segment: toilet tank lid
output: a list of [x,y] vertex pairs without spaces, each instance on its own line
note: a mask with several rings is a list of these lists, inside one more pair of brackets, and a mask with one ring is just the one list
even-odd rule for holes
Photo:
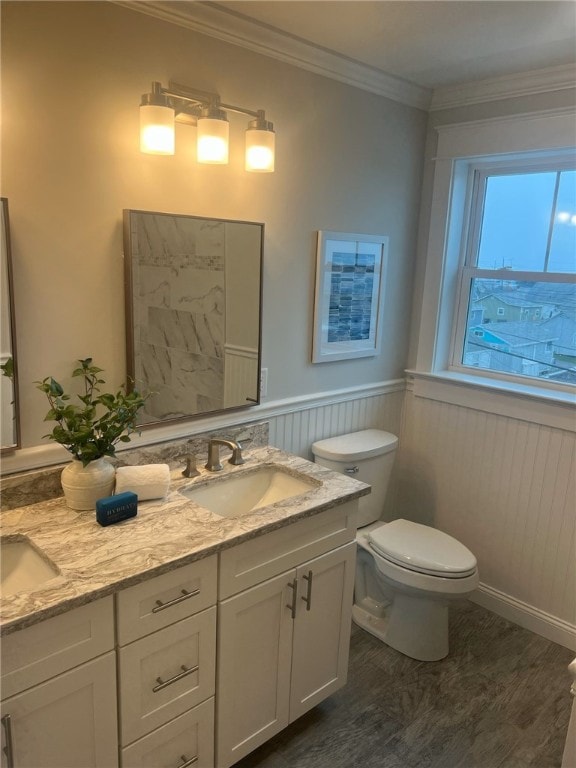
[[313,442],[312,451],[315,456],[335,461],[353,461],[381,455],[396,449],[399,439],[391,433],[376,429],[368,429]]

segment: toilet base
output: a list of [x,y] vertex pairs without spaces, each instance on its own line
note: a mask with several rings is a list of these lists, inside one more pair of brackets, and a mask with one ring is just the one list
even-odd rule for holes
[[448,640],[448,605],[442,601],[397,594],[381,615],[373,614],[366,605],[355,603],[352,610],[352,618],[355,623],[391,647],[409,657],[421,661],[437,661],[446,657],[449,651]]

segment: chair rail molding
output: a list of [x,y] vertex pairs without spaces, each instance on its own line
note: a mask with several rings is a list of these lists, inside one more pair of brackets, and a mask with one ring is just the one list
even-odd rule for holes
[[[322,418],[316,419],[317,424],[324,423],[324,412],[328,414],[326,424],[330,424],[330,429],[337,429],[338,419],[342,419],[342,432],[364,428],[364,422],[368,419],[380,420],[381,399],[395,393],[401,398],[405,390],[405,379],[397,379],[361,386],[339,389],[268,402],[243,411],[206,417],[172,425],[168,424],[145,429],[138,435],[134,435],[122,450],[130,450],[188,437],[214,430],[220,430],[266,420],[271,420],[271,434],[279,435],[278,440],[286,431],[286,418],[296,419],[309,418],[317,411],[323,411]],[[70,455],[62,446],[52,443],[20,449],[2,458],[2,476],[65,463],[70,460]],[[283,429],[276,433],[272,428],[275,419],[283,419]],[[302,429],[302,439],[298,443],[303,446],[308,432]],[[283,444],[276,446],[289,451],[294,449]],[[315,431],[315,439],[326,436]],[[365,401],[375,401],[368,409]],[[302,412],[309,412],[308,417],[298,416]],[[270,443],[276,445],[271,437]],[[400,428],[398,413],[398,429]]]

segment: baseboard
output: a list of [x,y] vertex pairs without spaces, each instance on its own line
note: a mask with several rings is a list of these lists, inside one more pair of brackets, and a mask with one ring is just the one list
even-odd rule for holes
[[576,625],[570,623],[538,609],[507,594],[482,583],[470,599],[475,603],[490,610],[498,615],[571,650],[576,651]]

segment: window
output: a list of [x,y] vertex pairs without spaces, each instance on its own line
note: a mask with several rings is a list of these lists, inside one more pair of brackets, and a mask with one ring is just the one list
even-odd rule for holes
[[[559,229],[572,218],[568,209],[559,207],[560,192],[576,171],[575,110],[570,108],[436,126],[431,195],[428,206],[425,187],[423,258],[420,265],[422,278],[421,300],[414,305],[419,321],[413,366],[409,370],[415,398],[422,397],[572,431],[576,429],[573,406],[576,401],[575,383],[561,380],[573,370],[576,330],[555,334],[548,349],[538,337],[527,339],[522,347],[509,335],[512,313],[536,303],[543,313],[535,322],[550,320],[559,323],[555,309],[560,293],[567,293],[573,309],[575,272],[559,265],[561,239],[575,230]],[[522,209],[520,193],[509,193],[513,203],[503,218],[506,232],[512,228],[517,247],[495,256],[488,237],[498,229],[490,227],[499,211],[492,192],[506,178],[551,173],[559,194],[549,202],[548,218],[539,224],[547,235],[544,239],[540,231],[540,264],[527,263],[521,235],[524,230],[536,239],[533,208]],[[515,287],[521,304],[494,303],[485,295],[499,287]],[[505,367],[517,352],[526,363],[510,374]],[[542,372],[538,349],[544,346],[546,370]],[[524,292],[533,293],[536,282],[541,290],[538,302]],[[476,329],[493,334],[493,338],[476,336]],[[476,346],[466,345],[469,327]],[[524,263],[511,263],[511,257],[524,256]],[[482,287],[482,301],[472,301],[481,295],[473,290]],[[498,305],[505,309],[505,315],[497,315]],[[557,215],[551,228],[553,209]],[[500,371],[493,366],[500,360]]]
[[468,205],[464,212],[467,223],[463,245],[464,254],[459,271],[459,288],[450,358],[450,370],[468,372],[472,369],[502,378],[547,381],[563,387],[576,385],[576,348],[574,341],[576,330],[576,171],[573,164],[547,161],[539,157],[537,162],[522,160],[497,163],[486,160],[468,166]]

